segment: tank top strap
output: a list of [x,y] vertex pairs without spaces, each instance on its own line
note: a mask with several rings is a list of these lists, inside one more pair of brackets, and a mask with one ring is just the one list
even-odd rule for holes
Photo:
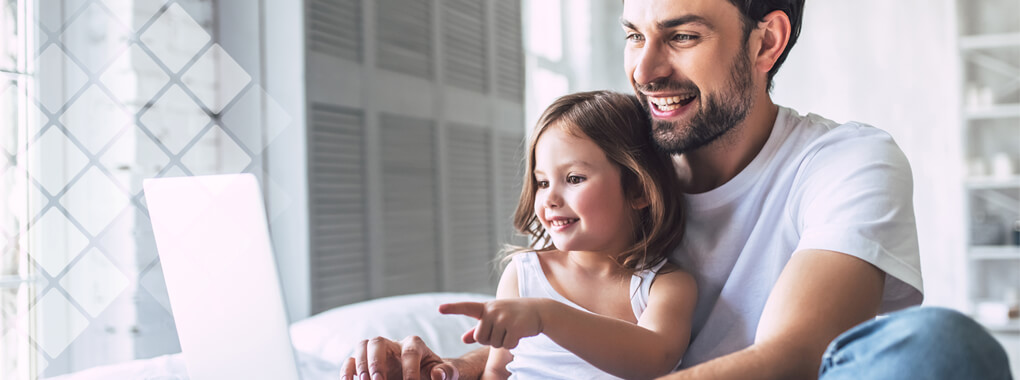
[[660,269],[668,262],[664,260],[652,268],[637,273],[632,276],[630,286],[631,301],[632,309],[636,318],[640,320],[640,318],[647,306],[650,288],[653,280]]

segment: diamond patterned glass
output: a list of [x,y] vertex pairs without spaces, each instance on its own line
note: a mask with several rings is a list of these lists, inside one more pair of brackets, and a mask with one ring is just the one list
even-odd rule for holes
[[142,41],[172,72],[176,73],[180,71],[186,63],[190,61],[211,39],[208,33],[179,5],[174,3],[140,36]]
[[19,39],[18,27],[19,29],[18,16],[17,1],[13,0],[0,0],[0,70],[9,71],[16,71],[18,59]]
[[39,20],[39,24],[44,28],[42,32],[47,32],[56,33],[63,29],[66,23],[72,20],[73,17],[81,11],[83,7],[88,6],[89,0],[38,0],[36,9]]
[[[40,377],[53,377],[99,365],[180,352],[164,282],[141,185],[146,178],[261,171],[265,148],[293,122],[289,114],[260,86],[258,72],[248,72],[244,67],[260,67],[260,62],[239,62],[230,49],[259,49],[259,39],[222,45],[210,33],[231,33],[216,28],[218,1],[122,0],[23,0],[36,11],[36,19],[28,23],[39,29],[32,50],[35,65],[25,77],[33,91],[23,91],[5,76],[0,83],[0,217],[0,248],[4,248],[0,269],[21,268],[32,271],[40,281],[20,287],[19,293],[0,285],[0,305],[3,317],[0,329],[0,379],[22,370],[31,362]],[[290,198],[278,184],[270,183],[275,214],[283,212],[278,204],[289,204]],[[8,16],[9,0],[0,0],[0,20]],[[0,37],[6,40],[9,22],[0,21]],[[11,206],[24,209],[24,221],[17,220]],[[241,57],[259,57],[247,50]],[[28,171],[15,168],[22,161]]]
[[61,199],[60,203],[82,226],[91,236],[98,236],[105,228],[129,203],[127,195],[101,170],[93,166],[81,177],[77,180]]
[[72,103],[59,119],[71,136],[76,137],[86,150],[94,154],[98,153],[115,135],[130,123],[132,118],[129,113],[98,86],[90,86],[85,92]]
[[[18,88],[16,80],[0,80],[0,127],[0,157],[4,158],[13,156],[17,151],[17,134],[18,118],[20,113],[18,98]],[[9,162],[5,159],[0,159],[0,165]]]
[[152,17],[168,0],[151,0],[147,1],[127,0],[102,0],[101,3],[105,5],[110,11],[120,22],[136,31],[149,21]]
[[251,80],[251,76],[219,46],[215,44],[201,56],[183,77],[182,80],[210,111],[218,114]]
[[109,66],[100,78],[101,82],[113,95],[118,101],[128,107],[133,114],[153,99],[156,94],[165,86],[170,77],[149,55],[137,45],[132,45]]
[[38,89],[36,93],[38,100],[46,110],[52,113],[58,112],[88,81],[88,75],[56,45],[51,45],[37,57],[37,72],[36,81]]
[[209,123],[211,118],[179,87],[174,85],[149,109],[141,116],[141,121],[163,146],[169,149],[172,154],[179,154]]
[[250,157],[218,126],[213,126],[190,150],[182,159],[182,163],[196,175],[205,175],[229,173],[241,173],[251,161]]
[[60,38],[63,45],[69,53],[83,63],[86,69],[93,74],[98,73],[127,47],[131,32],[117,20],[113,18],[99,4],[91,4],[65,29]]
[[112,144],[103,155],[100,161],[102,165],[110,170],[114,180],[118,182],[121,188],[129,191],[131,195],[136,195],[142,190],[141,185],[143,179],[156,177],[159,172],[168,164],[169,158],[159,145],[150,138],[138,126],[131,126],[126,133],[121,134]]
[[85,330],[89,322],[88,318],[77,309],[65,296],[55,289],[50,289],[30,310],[38,319],[39,326],[35,336],[35,340],[45,353],[52,357],[59,355],[69,345]]
[[37,264],[51,276],[57,276],[68,264],[76,256],[88,245],[89,239],[63,215],[58,209],[51,208],[30,226],[28,233],[29,241],[22,241],[29,248],[28,253]]
[[88,163],[88,157],[57,128],[49,128],[43,135],[29,145],[28,149],[30,166],[37,168],[28,173],[36,181],[50,194],[56,194],[63,190],[84,168]]
[[119,295],[128,287],[129,281],[126,275],[113,265],[111,261],[101,252],[95,249],[91,249],[77,263],[59,283],[68,293],[91,317],[96,317],[108,307],[114,300]]

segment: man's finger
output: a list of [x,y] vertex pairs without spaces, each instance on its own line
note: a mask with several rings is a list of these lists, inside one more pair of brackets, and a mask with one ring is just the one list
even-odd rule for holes
[[356,379],[362,379],[368,375],[367,352],[367,348],[368,340],[363,340],[355,346],[354,354],[353,356],[356,362]]
[[426,353],[422,350],[427,350],[427,348],[422,340],[417,336],[411,336],[406,338],[402,341],[401,354],[401,360],[403,380],[419,380],[419,376],[422,366],[422,358]]
[[479,319],[481,318],[484,312],[484,303],[476,302],[461,302],[459,303],[455,303],[443,304],[439,306],[439,312],[442,314],[454,314],[463,315]]
[[459,376],[459,372],[450,363],[444,362],[433,367],[431,371],[431,380],[457,380]]
[[467,332],[463,334],[462,339],[463,343],[469,344],[476,343],[476,341],[474,338],[475,328],[470,328]]
[[356,362],[354,357],[348,357],[342,364],[340,373],[341,375],[341,380],[353,380],[357,379],[356,374]]
[[388,362],[387,359],[391,349],[390,345],[395,345],[397,344],[382,337],[377,337],[368,341],[366,349],[367,357],[367,366],[366,370],[370,379],[377,379],[376,374],[379,374],[381,379],[385,380],[387,366]]

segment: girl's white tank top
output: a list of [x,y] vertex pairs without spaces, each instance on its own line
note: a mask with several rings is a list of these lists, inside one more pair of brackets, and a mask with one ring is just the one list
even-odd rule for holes
[[[514,357],[506,368],[511,374],[510,379],[619,379],[617,377],[602,371],[560,346],[543,334],[522,339],[516,348],[510,350]],[[561,295],[554,289],[543,271],[536,252],[527,252],[515,255],[512,260],[516,266],[518,275],[518,290],[520,297],[545,298],[552,299],[578,309],[590,312]],[[649,290],[654,277],[665,262],[664,261],[651,269],[643,271],[632,276],[629,293],[632,309],[636,318],[639,319],[647,306]]]

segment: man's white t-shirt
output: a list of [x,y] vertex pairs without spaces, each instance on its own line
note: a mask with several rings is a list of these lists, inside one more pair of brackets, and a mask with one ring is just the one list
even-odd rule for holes
[[673,260],[695,277],[698,285],[698,299],[693,322],[692,341],[683,359],[683,367],[689,367],[745,348],[752,344],[765,303],[782,270],[795,252],[811,249],[831,250],[859,257],[887,273],[881,311],[885,313],[920,303],[922,284],[912,193],[912,177],[907,159],[888,133],[868,125],[852,122],[841,125],[813,114],[802,116],[792,109],[780,107],[775,125],[767,142],[752,162],[735,177],[720,187],[701,194],[686,194],[686,232],[683,243],[673,254]]

